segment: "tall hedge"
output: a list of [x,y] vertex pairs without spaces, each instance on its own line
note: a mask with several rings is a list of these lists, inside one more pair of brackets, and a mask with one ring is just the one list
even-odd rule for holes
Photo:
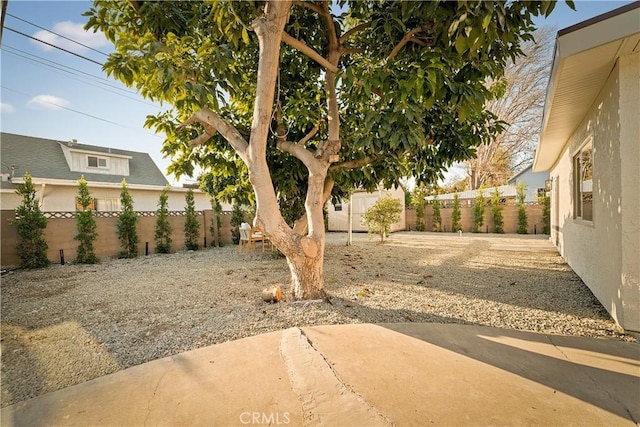
[[133,209],[133,200],[130,194],[125,180],[123,179],[120,199],[121,203],[121,210],[118,216],[117,226],[118,234],[122,250],[119,257],[130,258],[135,258],[138,254],[138,246],[139,238],[137,232],[137,222],[138,218]]
[[200,229],[197,214],[195,208],[195,203],[193,190],[189,189],[185,196],[185,200],[186,204],[185,209],[185,222],[184,227],[185,245],[188,250],[198,250],[200,247],[199,243]]
[[31,175],[27,172],[24,176],[24,184],[19,185],[16,193],[22,197],[22,204],[16,208],[16,219],[14,225],[16,226],[18,237],[17,250],[20,260],[20,267],[29,269],[45,267],[49,265],[49,261],[47,257],[48,245],[44,237],[47,222],[46,218],[40,209]]
[[88,184],[83,175],[78,181],[78,188],[77,203],[75,215],[76,219],[77,234],[75,238],[79,243],[77,250],[76,262],[84,264],[95,264],[98,260],[94,248],[94,242],[98,235],[96,221],[93,215],[93,205],[94,201],[88,188]]
[[171,237],[172,231],[172,227],[169,221],[168,200],[168,187],[165,187],[159,196],[158,207],[156,214],[156,222],[154,231],[155,251],[157,253],[169,253],[171,250],[172,241]]

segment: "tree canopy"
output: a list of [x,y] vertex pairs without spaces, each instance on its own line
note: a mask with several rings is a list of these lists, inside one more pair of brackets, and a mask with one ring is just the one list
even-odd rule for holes
[[[116,48],[104,66],[107,73],[138,89],[144,97],[169,104],[169,110],[147,119],[146,125],[166,135],[163,152],[173,158],[171,173],[191,175],[198,164],[211,173],[211,185],[222,194],[236,194],[239,186],[251,185],[257,206],[256,220],[288,259],[295,283],[294,263],[300,271],[321,265],[324,242],[322,207],[332,194],[335,198],[355,187],[372,190],[381,184],[388,188],[409,175],[424,183],[436,179],[453,162],[472,158],[478,145],[488,143],[505,125],[483,107],[503,91],[499,83],[507,63],[522,54],[521,44],[532,39],[534,15],[549,14],[556,3],[527,1],[505,2],[467,1],[450,2],[364,1],[212,1],[167,2],[95,0],[86,28],[103,31]],[[286,226],[278,206],[304,200],[307,234]],[[322,268],[309,275],[321,291]]]

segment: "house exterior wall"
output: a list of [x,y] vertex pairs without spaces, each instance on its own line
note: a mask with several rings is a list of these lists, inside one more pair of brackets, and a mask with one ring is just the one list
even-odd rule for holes
[[[60,144],[66,160],[71,171],[79,172],[103,174],[107,175],[130,176],[129,163],[129,157],[121,156],[116,156],[105,153],[91,152],[78,150],[74,150],[67,146]],[[106,167],[102,168],[98,167],[89,167],[87,157],[90,156],[106,159]]]
[[[638,221],[639,213],[639,199],[640,142],[638,129],[640,81],[640,55],[633,54],[620,59],[588,113],[567,142],[561,155],[550,172],[553,179],[552,198],[552,240],[558,247],[561,254],[617,322],[626,329],[640,331],[639,279],[638,268],[640,235]],[[573,205],[574,196],[573,157],[587,139],[593,138],[593,222],[574,218]]]
[[532,172],[532,168],[530,167],[525,171],[507,182],[509,185],[516,185],[520,182],[523,182],[527,185],[526,192],[525,202],[534,203],[538,201],[538,189],[545,189],[545,180],[549,179],[549,172]]
[[[37,191],[37,196],[41,201],[41,211],[46,212],[73,212],[76,208],[77,186],[70,186],[46,184],[44,188],[40,185],[36,185]],[[161,192],[161,188],[153,189],[138,189],[130,188],[129,190],[134,202],[134,211],[156,211]],[[108,187],[92,187],[90,181],[88,184],[92,197],[98,199],[97,210],[115,210],[113,209],[104,209],[107,200],[119,200],[121,190],[120,186]],[[183,211],[185,207],[185,197],[187,190],[180,188],[174,188],[169,192],[168,203],[168,210],[173,211]],[[2,209],[14,209],[21,204],[21,198],[13,191],[4,190],[1,195],[1,201]],[[202,210],[211,209],[210,198],[207,194],[199,190],[194,190],[195,210]],[[230,206],[228,206],[226,210],[230,210]]]
[[[391,231],[393,232],[406,229],[405,216],[405,207],[404,190],[399,187],[395,189],[386,190],[382,189],[372,193],[367,193],[362,191],[354,193],[352,197],[352,230],[356,232],[366,232],[367,228],[361,223],[364,213],[382,197],[387,195],[400,200],[402,208],[401,220],[391,225]],[[349,223],[349,200],[342,200],[341,206],[341,210],[336,210],[336,206],[330,203],[328,205],[328,227],[329,231],[348,231]]]

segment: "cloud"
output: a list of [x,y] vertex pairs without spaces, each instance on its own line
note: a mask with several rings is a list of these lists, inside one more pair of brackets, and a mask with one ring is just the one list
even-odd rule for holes
[[51,95],[43,94],[34,97],[29,100],[27,104],[30,107],[38,109],[39,108],[51,110],[59,110],[68,105],[69,105],[69,101],[63,98],[58,97]]
[[[90,47],[98,49],[109,44],[109,43],[101,32],[85,31],[82,23],[76,23],[69,21],[64,21],[54,24],[52,31]],[[47,31],[41,30],[32,35],[33,37],[71,51],[78,53],[86,52],[88,49],[76,43],[58,36]],[[31,41],[42,49],[49,51],[55,49],[45,44],[35,41]]]
[[10,104],[4,103],[0,103],[0,113],[11,113],[15,111],[15,108]]

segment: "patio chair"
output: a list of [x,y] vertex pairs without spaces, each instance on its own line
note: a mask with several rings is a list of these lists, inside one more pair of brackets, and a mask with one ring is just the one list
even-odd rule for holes
[[246,250],[248,254],[251,227],[250,225],[246,223],[242,223],[239,228],[240,237],[239,242],[238,249],[238,253],[241,253],[243,246],[247,246]]
[[269,244],[268,238],[267,238],[262,230],[258,227],[252,227],[249,232],[249,239],[247,247],[247,254],[251,250],[256,248],[256,242],[262,242],[262,253],[265,249],[265,244]]

